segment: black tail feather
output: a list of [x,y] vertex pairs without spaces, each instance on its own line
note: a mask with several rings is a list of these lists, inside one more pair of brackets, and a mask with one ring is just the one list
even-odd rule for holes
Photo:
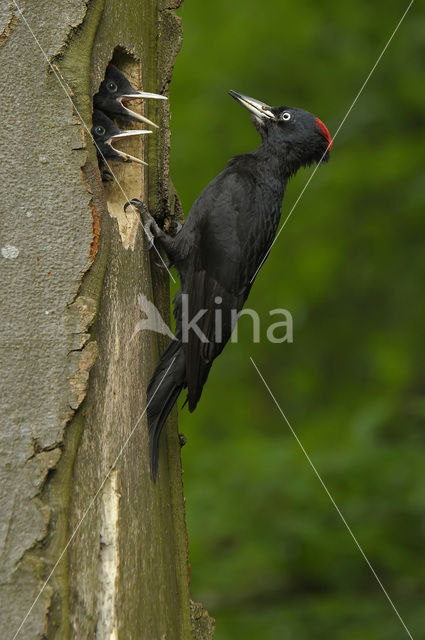
[[164,353],[154,373],[147,390],[147,412],[149,431],[151,476],[155,483],[157,475],[159,456],[159,439],[166,420],[181,391],[185,385],[185,363],[184,354],[181,342],[176,340],[172,342]]

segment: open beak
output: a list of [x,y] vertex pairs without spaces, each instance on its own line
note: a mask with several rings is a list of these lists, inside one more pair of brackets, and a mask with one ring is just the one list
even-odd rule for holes
[[234,99],[258,117],[263,118],[271,119],[275,120],[275,116],[271,110],[270,106],[260,101],[250,97],[244,95],[230,89],[229,93]]
[[127,115],[141,122],[143,122],[155,128],[159,128],[157,125],[144,116],[136,112],[129,109],[126,105],[126,101],[134,99],[145,99],[143,98],[162,100],[167,100],[166,97],[158,94],[139,91],[133,91],[135,92],[120,96],[119,101],[123,109]]
[[127,162],[132,161],[139,164],[147,166],[147,163],[131,155],[116,149],[112,144],[118,140],[140,135],[153,133],[149,130],[134,130],[126,130],[119,133],[111,136],[106,142],[123,160]]

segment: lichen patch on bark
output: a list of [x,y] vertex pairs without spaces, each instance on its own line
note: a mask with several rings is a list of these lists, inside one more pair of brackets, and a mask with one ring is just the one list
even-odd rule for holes
[[192,601],[190,603],[191,618],[194,640],[212,640],[214,635],[215,627],[215,620],[209,616],[208,611],[204,609],[203,604]]

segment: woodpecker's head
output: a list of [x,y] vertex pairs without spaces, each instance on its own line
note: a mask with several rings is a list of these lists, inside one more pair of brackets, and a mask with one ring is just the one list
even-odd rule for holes
[[109,63],[105,74],[105,78],[100,85],[98,93],[93,97],[93,104],[95,109],[100,109],[111,118],[120,117],[131,120],[144,122],[156,128],[159,126],[140,114],[131,110],[126,106],[128,102],[134,99],[139,99],[148,98],[162,100],[168,100],[165,96],[157,94],[140,91],[134,89],[126,77],[118,68]]
[[127,162],[131,161],[144,165],[148,164],[133,156],[118,150],[112,146],[113,142],[131,137],[151,133],[151,130],[129,130],[121,131],[110,118],[109,118],[101,111],[95,109],[92,116],[93,124],[91,131],[96,147],[98,155],[102,158]]
[[253,122],[263,139],[271,143],[276,149],[280,150],[289,157],[291,165],[305,166],[329,159],[329,152],[332,145],[332,139],[327,128],[321,120],[310,113],[299,108],[286,106],[272,107],[257,100],[230,90],[230,95],[251,112]]

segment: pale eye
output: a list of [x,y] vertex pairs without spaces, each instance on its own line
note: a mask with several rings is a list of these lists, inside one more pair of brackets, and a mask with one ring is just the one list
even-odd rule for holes
[[289,121],[291,118],[291,114],[289,112],[285,112],[281,115],[281,119],[285,121]]
[[99,125],[100,126],[96,126],[95,130],[95,134],[99,136],[101,136],[105,134],[105,129],[104,127]]
[[111,81],[107,83],[107,87],[108,91],[112,93],[117,91],[117,86],[115,82]]

